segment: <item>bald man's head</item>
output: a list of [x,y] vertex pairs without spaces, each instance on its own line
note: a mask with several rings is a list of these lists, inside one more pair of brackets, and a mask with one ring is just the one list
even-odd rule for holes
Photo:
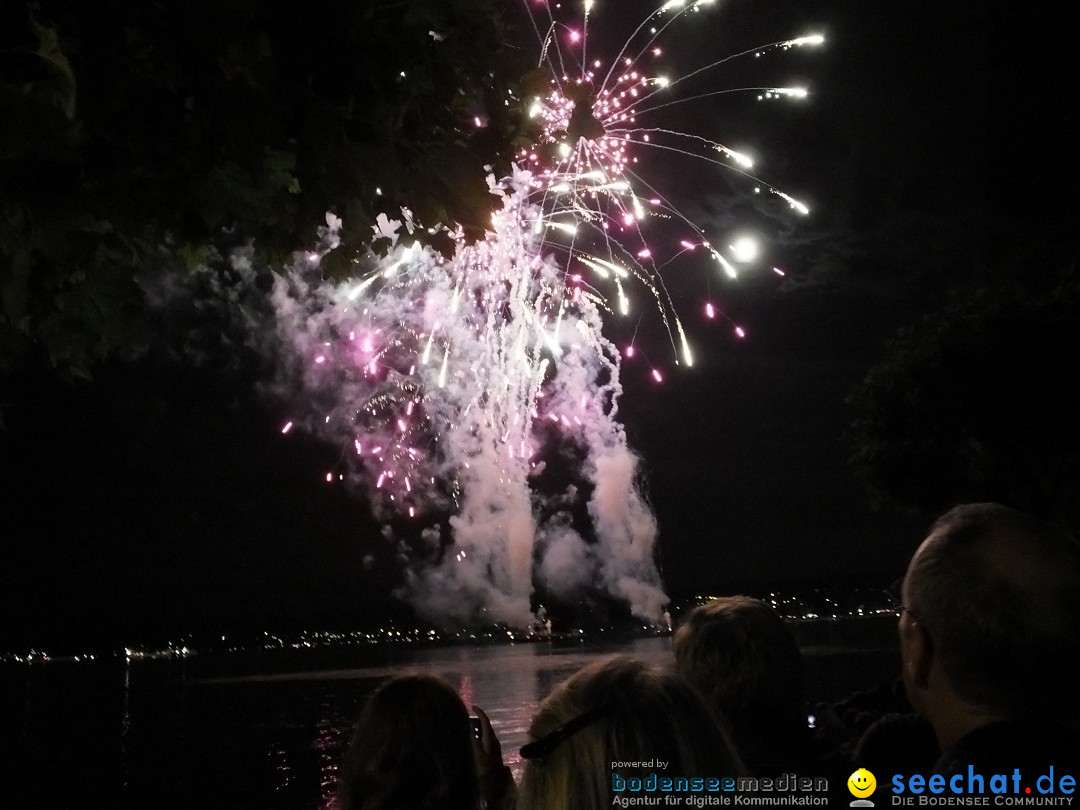
[[1028,516],[996,503],[959,505],[938,519],[910,563],[904,585],[904,605],[928,632],[935,653],[955,692],[972,705],[1011,715],[1025,715],[1075,702],[1073,694],[1080,648],[1080,551],[1072,540]]

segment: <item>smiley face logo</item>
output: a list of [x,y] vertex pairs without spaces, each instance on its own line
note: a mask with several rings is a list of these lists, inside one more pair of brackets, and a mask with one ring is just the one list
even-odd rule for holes
[[864,768],[860,768],[851,774],[847,782],[848,788],[851,794],[857,798],[865,798],[873,794],[876,788],[876,778],[872,773]]

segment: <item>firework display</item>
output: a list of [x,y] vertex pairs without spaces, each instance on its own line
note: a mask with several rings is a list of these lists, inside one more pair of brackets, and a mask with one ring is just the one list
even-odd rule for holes
[[[595,12],[591,0],[568,22],[560,5],[527,1],[539,44],[539,63],[551,72],[549,92],[524,101],[541,134],[518,156],[512,177],[489,179],[491,192],[502,199],[485,239],[468,245],[460,232],[447,231],[458,247],[450,258],[417,243],[418,224],[406,210],[397,221],[380,218],[377,235],[390,245],[384,256],[369,255],[352,281],[333,284],[309,279],[322,254],[337,247],[340,220],[328,214],[320,246],[278,282],[274,292],[280,332],[293,354],[309,409],[281,427],[284,434],[300,427],[343,448],[340,462],[325,477],[364,492],[406,568],[405,596],[428,617],[526,626],[533,618],[535,590],[566,600],[590,591],[625,604],[642,621],[658,621],[667,600],[654,560],[657,522],[637,486],[639,464],[617,419],[622,361],[633,354],[633,344],[617,346],[604,330],[608,319],[654,313],[669,337],[673,364],[692,366],[691,342],[661,276],[665,264],[686,251],[704,249],[727,275],[754,257],[755,245],[741,241],[720,250],[663,195],[660,182],[646,182],[650,149],[702,158],[750,177],[750,159],[718,142],[664,128],[661,109],[678,101],[679,84],[749,50],[675,78],[655,71],[665,28],[713,3],[669,1],[645,19],[610,62],[589,50],[589,27]],[[661,249],[650,243],[649,224],[656,217],[686,233]],[[765,45],[773,49],[819,44],[821,36],[811,35]],[[573,473],[551,484],[549,466],[572,458]],[[756,88],[763,97],[803,97],[800,88]],[[807,207],[772,186],[754,181],[804,215]],[[711,302],[703,303],[708,318],[719,314]],[[659,383],[664,372],[657,366],[648,372]]]

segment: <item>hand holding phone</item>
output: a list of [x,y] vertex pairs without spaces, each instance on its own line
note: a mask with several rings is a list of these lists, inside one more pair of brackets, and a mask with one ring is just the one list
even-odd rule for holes
[[514,781],[509,768],[503,763],[500,743],[492,727],[489,719],[482,709],[474,705],[469,717],[471,729],[474,737],[474,751],[476,758],[477,771],[484,799],[488,807],[502,806],[507,792],[514,790]]

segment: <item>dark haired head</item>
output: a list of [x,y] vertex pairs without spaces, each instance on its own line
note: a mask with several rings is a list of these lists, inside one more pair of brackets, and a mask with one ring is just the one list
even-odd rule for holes
[[793,635],[775,610],[760,600],[745,596],[733,596],[713,600],[692,610],[677,631],[674,642],[675,666],[709,701],[713,707],[730,725],[737,747],[746,754],[768,745],[774,737],[780,738],[805,725],[802,656]]
[[418,674],[398,676],[386,681],[369,699],[359,718],[346,758],[341,789],[341,810],[478,810],[480,795],[473,754],[468,712],[458,695],[450,686],[436,677]]
[[1011,717],[1060,712],[1075,701],[1075,669],[1080,651],[1080,551],[1072,540],[1032,517],[999,504],[983,503],[957,506],[937,519],[909,566],[903,589],[904,606],[924,628],[955,692],[973,706]]

